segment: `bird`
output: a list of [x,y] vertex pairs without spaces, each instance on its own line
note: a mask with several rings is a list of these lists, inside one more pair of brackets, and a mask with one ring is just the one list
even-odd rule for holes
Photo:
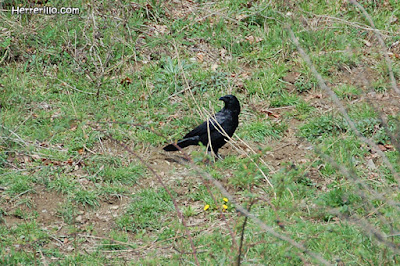
[[218,151],[233,135],[239,124],[240,104],[237,98],[233,95],[226,95],[218,99],[223,101],[225,105],[221,110],[185,135],[182,139],[173,144],[169,144],[162,149],[168,151],[176,151],[180,150],[176,146],[183,148],[193,145],[199,145],[200,142],[206,147],[209,154],[212,150],[215,157],[219,158]]

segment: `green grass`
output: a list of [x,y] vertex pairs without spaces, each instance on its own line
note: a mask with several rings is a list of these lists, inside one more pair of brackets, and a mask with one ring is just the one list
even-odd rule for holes
[[[398,257],[389,245],[381,242],[359,223],[349,222],[346,217],[362,217],[379,231],[391,236],[398,232],[399,209],[389,201],[398,199],[397,180],[379,156],[356,136],[331,100],[319,87],[317,81],[291,41],[286,27],[290,26],[320,73],[339,98],[359,131],[381,147],[395,169],[399,170],[399,155],[389,135],[398,135],[399,116],[385,61],[367,21],[355,6],[337,1],[298,1],[294,3],[282,1],[170,1],[140,0],[108,3],[77,1],[72,4],[82,12],[78,15],[13,15],[7,11],[0,15],[0,265],[58,264],[194,264],[189,232],[200,264],[231,264],[236,262],[238,253],[230,234],[240,238],[244,217],[237,214],[231,201],[223,219],[221,215],[224,195],[211,183],[202,181],[194,167],[177,164],[180,154],[163,154],[162,146],[181,137],[205,118],[223,106],[218,98],[226,94],[236,94],[243,108],[236,134],[247,146],[234,137],[236,148],[221,149],[223,159],[210,164],[204,146],[188,150],[196,166],[219,181],[234,197],[237,202],[247,207],[252,202],[251,212],[265,223],[333,263],[398,265]],[[285,242],[274,238],[250,219],[245,229],[242,259],[243,264],[319,264],[316,260]],[[397,48],[390,46],[399,40],[398,23],[393,18],[400,18],[396,0],[384,1],[360,1],[384,35],[385,44],[393,54],[398,54]],[[110,136],[123,143],[150,165],[171,192],[188,226],[184,227],[169,195],[152,172],[133,154],[111,140]],[[391,58],[395,77],[399,80],[400,64],[395,55]],[[70,6],[67,2],[49,0],[45,6],[57,7]],[[3,1],[2,9],[11,10],[14,1]],[[383,237],[395,246],[400,243],[397,237]],[[350,176],[337,169],[337,164],[352,172]],[[389,125],[386,129],[379,113],[384,113]],[[287,81],[286,76],[297,73],[297,79]],[[373,94],[374,108],[365,98]],[[32,1],[21,1],[21,7],[29,7]],[[367,86],[360,85],[363,77],[367,76]],[[335,162],[325,160],[323,154]]]
[[137,231],[142,229],[155,230],[160,229],[161,224],[159,221],[163,219],[162,214],[173,210],[172,205],[169,199],[167,192],[163,190],[156,191],[152,189],[147,190],[143,190],[140,194],[136,195],[132,198],[132,201],[125,214],[118,218],[117,223],[120,227],[126,230],[131,231]]
[[269,138],[276,139],[278,139],[282,137],[287,128],[286,124],[282,122],[278,123],[276,122],[254,121],[254,122],[248,125],[244,126],[242,130],[243,132],[241,133],[244,139],[258,142],[262,142]]
[[336,94],[340,99],[352,100],[361,94],[361,92],[357,87],[345,85],[343,85],[334,90]]
[[309,140],[321,139],[321,137],[325,137],[339,134],[348,130],[344,122],[341,118],[330,115],[324,115],[315,118],[303,125],[300,129],[300,135],[305,138]]

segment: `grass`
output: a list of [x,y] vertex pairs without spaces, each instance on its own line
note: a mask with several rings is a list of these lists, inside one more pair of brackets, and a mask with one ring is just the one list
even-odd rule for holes
[[[73,7],[80,7],[80,15],[13,15],[7,11],[0,14],[0,261],[4,265],[57,264],[194,264],[192,242],[200,264],[231,264],[236,262],[238,253],[232,237],[239,242],[244,218],[235,211],[235,203],[222,200],[225,196],[211,183],[199,177],[209,174],[224,186],[238,203],[251,208],[251,212],[280,234],[286,235],[332,263],[357,264],[398,264],[398,238],[385,236],[398,233],[398,194],[394,188],[398,181],[381,157],[356,136],[327,94],[320,89],[317,81],[289,38],[286,26],[290,25],[318,70],[341,101],[359,131],[379,146],[398,172],[400,157],[390,136],[398,131],[399,123],[398,107],[379,45],[362,14],[351,4],[338,1],[299,1],[295,4],[281,1],[253,1],[185,2],[140,0],[108,3],[76,1]],[[241,102],[240,124],[232,145],[221,151],[224,159],[208,165],[204,147],[187,149],[201,174],[191,166],[179,165],[180,154],[164,154],[160,148],[168,142],[178,139],[223,105],[217,99],[226,94],[235,94]],[[273,237],[249,219],[245,228],[241,262],[247,264],[318,264],[316,260],[286,242]],[[397,1],[360,1],[384,36],[384,40],[392,55],[394,74],[398,81],[400,67],[395,44],[399,39]],[[165,188],[142,162],[112,140],[109,136],[123,143],[142,158],[162,179]],[[184,226],[165,187],[170,191],[186,222]],[[70,4],[48,0],[46,6],[62,7]],[[376,237],[364,222],[373,226],[383,237]],[[4,1],[1,8],[11,11],[12,1]],[[381,121],[380,112],[387,117],[388,127]],[[21,1],[21,7],[29,7],[31,1]],[[344,167],[349,173],[338,170],[338,166]]]

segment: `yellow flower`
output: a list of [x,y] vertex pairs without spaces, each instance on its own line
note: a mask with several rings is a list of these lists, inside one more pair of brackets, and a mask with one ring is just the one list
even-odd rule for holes
[[228,209],[228,206],[224,204],[223,206],[222,204],[223,209],[226,210]]
[[227,203],[229,200],[227,198],[223,198],[223,201]]
[[210,206],[210,204],[209,206],[208,204],[204,206],[204,211],[208,210]]

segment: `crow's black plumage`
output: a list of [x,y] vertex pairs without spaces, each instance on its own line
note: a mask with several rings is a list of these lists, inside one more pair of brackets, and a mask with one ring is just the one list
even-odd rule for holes
[[[232,137],[238,125],[238,118],[240,111],[240,105],[238,99],[232,95],[227,95],[220,98],[219,100],[224,101],[225,105],[224,108],[208,119],[200,125],[192,130],[176,143],[181,149],[191,145],[199,145],[199,142],[208,147],[209,152],[212,150],[217,157],[218,153],[218,150],[227,142],[228,138],[227,136]],[[174,144],[170,144],[162,148],[166,151],[176,151],[179,149]],[[208,140],[210,136],[211,141]]]

